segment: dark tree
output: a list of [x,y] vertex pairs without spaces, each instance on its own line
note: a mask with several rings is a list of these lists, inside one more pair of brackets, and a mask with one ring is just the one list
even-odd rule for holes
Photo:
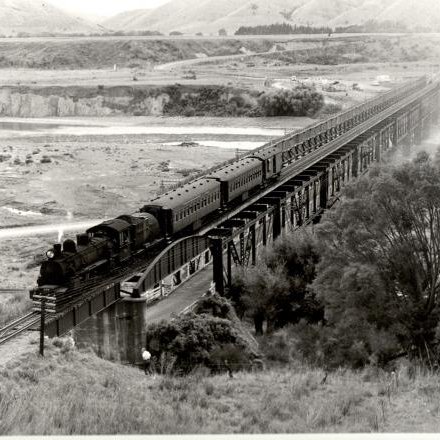
[[324,303],[329,335],[341,335],[341,342],[346,341],[347,345],[357,343],[363,346],[363,363],[367,362],[370,355],[383,360],[402,350],[415,352],[420,356],[430,356],[437,342],[439,315],[440,269],[440,168],[425,154],[420,154],[414,161],[399,167],[385,167],[373,170],[368,177],[361,179],[347,190],[345,199],[339,207],[328,214],[316,232],[322,245],[322,259],[318,266],[318,276],[312,286]]
[[236,305],[253,319],[256,333],[262,335],[266,321],[268,333],[289,323],[295,323],[302,319],[312,322],[320,321],[323,317],[323,311],[314,293],[309,290],[308,284],[312,282],[316,274],[315,269],[319,259],[316,243],[310,234],[297,232],[289,235],[283,235],[267,253],[264,259],[257,267],[246,270],[241,276],[237,277],[231,290]]

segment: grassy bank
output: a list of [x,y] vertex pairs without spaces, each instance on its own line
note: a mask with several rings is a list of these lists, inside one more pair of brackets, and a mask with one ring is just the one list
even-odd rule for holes
[[[440,388],[440,377],[415,369],[401,367],[397,377],[382,371],[364,370],[359,372],[339,371],[326,375],[323,370],[297,365],[252,373],[248,372],[236,373],[232,379],[226,375],[208,376],[202,372],[182,378],[155,375],[146,377],[140,370],[107,362],[89,353],[79,352],[57,342],[58,348],[50,343],[44,360],[34,353],[14,362],[0,372],[0,432],[7,435],[28,434],[164,434],[187,433],[278,433],[408,431],[438,431],[440,427],[438,395]],[[37,353],[37,346],[33,344],[31,351]]]

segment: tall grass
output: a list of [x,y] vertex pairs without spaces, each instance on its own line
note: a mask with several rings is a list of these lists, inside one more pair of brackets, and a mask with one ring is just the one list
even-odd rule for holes
[[247,433],[366,432],[412,430],[417,431],[438,430],[440,380],[436,374],[420,369],[401,368],[397,373],[398,381],[390,373],[372,370],[356,372],[342,370],[326,374],[323,370],[310,368],[301,364],[253,373],[234,373],[233,379],[226,375],[211,376],[203,369],[192,375],[183,377],[154,374],[146,376],[141,370],[104,361],[89,352],[79,352],[68,345],[58,342],[47,347],[45,359],[32,353],[10,364],[0,372],[0,433],[8,435],[131,434]]
[[19,292],[5,295],[0,298],[0,327],[28,312],[32,309],[32,303],[29,298],[28,294],[24,292]]

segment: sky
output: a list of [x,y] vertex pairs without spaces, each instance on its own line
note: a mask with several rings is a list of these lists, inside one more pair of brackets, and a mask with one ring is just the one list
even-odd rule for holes
[[132,9],[150,9],[161,5],[170,0],[48,0],[48,2],[57,7],[67,11],[86,16],[88,15],[97,16],[111,16],[124,11]]

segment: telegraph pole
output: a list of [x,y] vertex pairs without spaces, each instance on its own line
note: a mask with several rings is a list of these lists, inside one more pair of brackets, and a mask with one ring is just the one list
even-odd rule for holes
[[45,306],[46,298],[42,298],[41,303],[41,311],[40,330],[40,345],[39,354],[44,357],[44,337],[45,317]]

